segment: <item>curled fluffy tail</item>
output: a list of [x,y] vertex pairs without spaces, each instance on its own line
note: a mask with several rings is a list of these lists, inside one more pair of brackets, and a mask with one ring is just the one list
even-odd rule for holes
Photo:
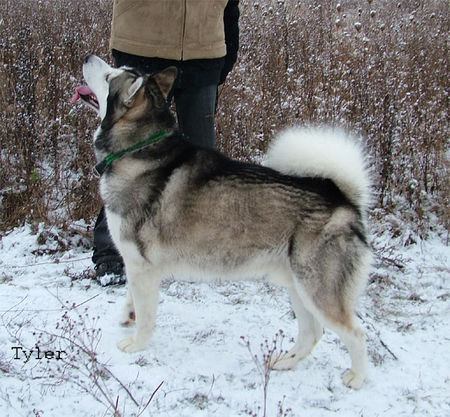
[[330,128],[291,128],[281,133],[273,142],[269,148],[264,165],[289,175],[328,178],[334,181],[351,202],[364,211],[368,208],[370,201],[370,181],[362,150],[354,138],[349,137],[343,131]]

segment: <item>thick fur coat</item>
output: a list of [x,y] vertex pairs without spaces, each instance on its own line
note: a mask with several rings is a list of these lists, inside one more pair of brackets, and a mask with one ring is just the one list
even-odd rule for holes
[[114,241],[124,259],[128,283],[128,294],[121,324],[137,326],[134,335],[120,341],[118,345],[123,351],[134,352],[147,347],[155,323],[159,282],[165,277],[212,280],[216,277],[231,279],[253,279],[263,277],[288,289],[298,324],[298,339],[290,351],[269,365],[276,369],[290,369],[309,354],[322,335],[324,326],[335,331],[348,349],[352,361],[351,368],[343,374],[344,384],[359,389],[367,375],[367,357],[364,331],[355,318],[356,301],[367,279],[371,256],[367,241],[365,217],[369,196],[369,180],[360,148],[343,133],[327,129],[290,129],[275,139],[262,166],[234,161],[215,151],[194,146],[177,133],[165,99],[177,73],[171,68],[151,77],[126,68],[114,69],[95,56],[88,56],[84,65],[84,75],[89,87],[80,91],[80,97],[98,111],[102,121],[95,135],[95,149],[99,160],[140,143],[158,132],[166,132],[165,137],[140,148],[126,153],[106,167],[101,178],[100,191],[105,204],[109,227]]

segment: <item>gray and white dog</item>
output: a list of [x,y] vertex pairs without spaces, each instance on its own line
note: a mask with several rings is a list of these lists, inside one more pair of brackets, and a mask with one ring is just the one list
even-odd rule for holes
[[365,334],[355,317],[355,303],[367,280],[371,259],[365,231],[365,219],[369,193],[369,178],[359,146],[341,132],[324,129],[290,129],[279,136],[269,149],[264,166],[234,161],[215,151],[194,146],[174,129],[174,119],[165,102],[178,72],[173,67],[151,76],[127,67],[113,68],[96,56],[90,55],[84,61],[83,73],[88,86],[78,87],[73,101],[79,98],[98,112],[102,123],[93,136],[100,175],[100,192],[105,204],[108,225],[114,241],[124,260],[128,284],[128,294],[122,320],[123,325],[136,324],[135,334],[118,342],[118,347],[128,353],[147,348],[155,322],[160,280],[165,277],[212,280],[216,277],[228,279],[253,279],[263,277],[288,289],[298,324],[298,340],[289,351],[269,365],[276,369],[290,369],[309,354],[322,335],[324,325],[336,332],[347,348],[352,361],[351,368],[343,374],[344,384],[356,389],[361,387],[368,371]]

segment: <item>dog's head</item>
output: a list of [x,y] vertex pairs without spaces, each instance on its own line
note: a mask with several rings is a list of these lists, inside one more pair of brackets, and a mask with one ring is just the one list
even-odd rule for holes
[[158,123],[158,114],[160,114],[161,123],[168,123],[167,116],[163,117],[167,110],[167,97],[173,85],[177,75],[176,67],[170,67],[159,73],[152,75],[144,74],[137,70],[128,67],[114,68],[95,55],[88,55],[85,59],[83,66],[83,75],[87,85],[77,87],[72,102],[80,100],[97,112],[102,121],[102,128],[110,128],[120,120],[133,121],[149,117],[153,123]]

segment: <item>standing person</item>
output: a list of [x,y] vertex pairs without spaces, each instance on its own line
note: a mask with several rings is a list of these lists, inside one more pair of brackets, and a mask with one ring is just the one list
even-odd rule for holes
[[[218,85],[223,83],[236,62],[239,43],[239,0],[148,0],[142,1],[114,0],[110,46],[116,66],[130,66],[147,73],[156,73],[170,66],[177,66],[179,73],[169,100],[174,99],[179,129],[191,142],[199,146],[215,148],[215,135],[214,120],[217,98]],[[92,258],[95,265],[97,279],[104,285],[124,282],[123,262],[110,237],[103,207],[94,228],[94,253]]]

